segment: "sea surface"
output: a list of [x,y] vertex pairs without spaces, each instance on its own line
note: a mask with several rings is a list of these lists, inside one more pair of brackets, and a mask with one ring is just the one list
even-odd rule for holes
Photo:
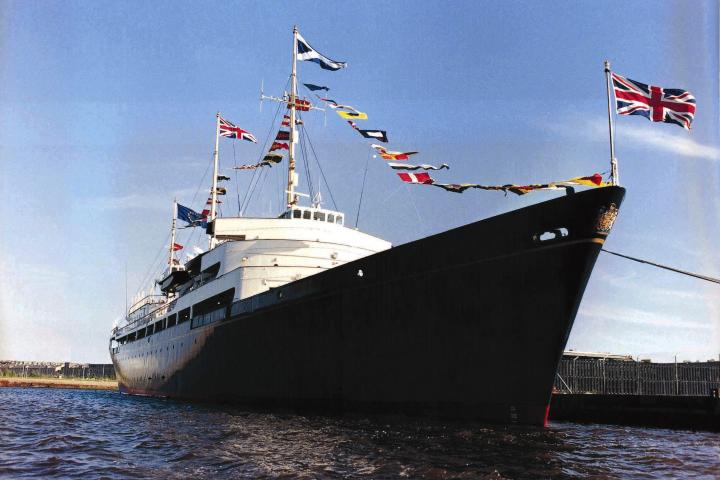
[[403,417],[332,417],[252,412],[227,406],[200,405],[157,399],[126,396],[113,392],[49,389],[0,388],[0,478],[333,478],[530,479],[553,478],[720,478],[720,433],[551,422],[550,428],[508,427]]

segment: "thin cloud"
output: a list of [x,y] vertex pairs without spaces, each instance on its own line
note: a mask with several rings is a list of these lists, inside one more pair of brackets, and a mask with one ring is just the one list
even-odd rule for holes
[[[672,133],[667,129],[668,125],[658,125],[624,122],[619,127],[616,121],[615,135],[617,144],[624,146],[646,147],[686,157],[695,158],[716,162],[720,160],[720,147],[713,145],[707,145],[694,140],[691,132],[680,132]],[[589,139],[607,141],[608,130],[607,119],[597,119],[590,120],[580,120],[568,123],[572,128],[553,124],[543,125],[543,127],[559,134],[576,136],[579,134]]]
[[690,322],[675,316],[661,315],[641,310],[630,308],[606,308],[602,310],[594,310],[583,308],[579,313],[585,318],[638,325],[649,327],[672,328],[681,328],[691,330],[713,330],[713,326],[710,322],[704,323]]
[[140,194],[134,193],[122,196],[112,197],[100,197],[94,200],[94,209],[107,211],[136,209],[143,210],[168,211],[171,207],[172,198],[174,197],[181,201],[189,201],[198,189],[194,188],[192,189],[184,189],[173,192]]
[[688,157],[697,158],[713,161],[720,161],[720,148],[714,146],[702,144],[696,141],[686,131],[684,137],[676,134],[671,134],[656,127],[650,129],[650,126],[630,126],[623,125],[621,130],[616,133],[618,139],[627,140],[639,146],[647,146],[660,150]]
[[697,290],[692,290],[662,287],[658,287],[650,285],[640,277],[634,273],[619,275],[612,273],[604,272],[596,276],[598,280],[606,284],[619,289],[626,290],[633,289],[643,296],[656,298],[658,302],[680,299],[696,302],[708,303],[716,298],[716,294]]

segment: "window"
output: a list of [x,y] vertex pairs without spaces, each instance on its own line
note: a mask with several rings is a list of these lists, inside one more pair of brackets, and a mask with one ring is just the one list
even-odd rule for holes
[[190,318],[190,308],[187,308],[179,312],[178,320],[178,324],[189,320]]
[[236,316],[242,314],[244,310],[242,307],[242,301],[238,301],[233,303],[231,307],[230,316]]
[[167,328],[174,326],[177,322],[177,314],[173,314],[167,317]]
[[154,324],[152,325],[148,325],[146,328],[146,336],[149,336],[153,334],[154,332]]
[[232,288],[198,303],[193,306],[193,318],[191,324],[191,328],[195,328],[199,326],[205,325],[216,321],[225,320],[227,316],[228,308],[232,302],[234,294],[234,288]]
[[306,219],[311,219],[311,212],[306,210],[307,211],[303,211],[303,218]]
[[321,221],[325,221],[325,213],[323,212],[314,212],[314,219],[317,220]]
[[337,215],[335,223],[338,224],[343,224],[343,216],[341,215]]
[[293,210],[293,218],[301,218],[302,213],[301,210]]
[[335,221],[335,216],[332,214],[328,214],[327,219],[328,222],[330,223],[334,223]]

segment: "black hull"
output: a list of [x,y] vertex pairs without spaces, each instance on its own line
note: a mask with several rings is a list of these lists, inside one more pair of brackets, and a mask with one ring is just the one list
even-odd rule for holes
[[[624,188],[606,187],[565,196],[415,241],[292,283],[256,296],[257,310],[192,330],[188,321],[145,339],[124,345],[112,355],[122,392],[202,400],[226,401],[277,408],[309,407],[347,411],[405,412],[542,425],[546,420],[555,372],[591,272],[614,215],[603,213],[622,202]],[[541,243],[537,235],[563,227],[570,235]],[[136,372],[141,360],[143,374],[131,376],[125,369],[132,361]]]

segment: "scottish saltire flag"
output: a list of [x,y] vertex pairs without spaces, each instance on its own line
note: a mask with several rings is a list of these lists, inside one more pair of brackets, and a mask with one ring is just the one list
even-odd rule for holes
[[256,137],[250,133],[238,127],[230,122],[226,120],[219,116],[219,134],[224,137],[231,138],[235,138],[249,141],[257,143]]
[[188,223],[188,226],[206,226],[206,215],[203,215],[193,210],[178,203],[177,206],[177,219],[182,220]]
[[298,33],[297,36],[297,59],[303,61],[309,61],[317,63],[323,69],[335,71],[347,66],[346,62],[340,62],[332,60],[313,49],[305,39]]
[[688,131],[694,118],[696,107],[695,97],[689,92],[681,89],[668,89],[656,86],[648,85],[612,73],[612,79],[616,101],[617,113],[621,115],[641,115],[653,122],[661,122],[677,124],[684,128]]

